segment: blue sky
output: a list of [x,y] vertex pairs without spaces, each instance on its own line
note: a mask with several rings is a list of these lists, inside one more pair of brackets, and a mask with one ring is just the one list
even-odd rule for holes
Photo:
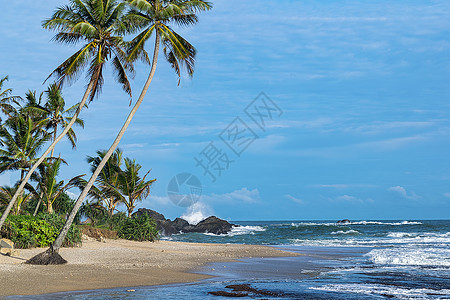
[[[199,211],[232,220],[329,219],[407,219],[448,218],[450,209],[450,102],[450,3],[446,1],[290,1],[286,0],[236,1],[215,1],[213,10],[201,15],[199,25],[178,31],[198,49],[194,79],[184,78],[178,88],[175,74],[162,58],[148,94],[120,145],[126,156],[134,158],[157,179],[150,197],[139,206],[158,210],[171,218]],[[44,4],[33,1],[14,1],[2,4],[0,15],[0,76],[10,75],[8,85],[19,96],[29,89],[43,91],[42,82],[55,67],[76,49],[51,42],[52,34],[41,28],[40,23],[65,1],[48,0]],[[128,98],[108,74],[102,95],[81,114],[87,124],[84,130],[78,129],[79,143],[75,152],[65,142],[56,149],[70,164],[61,171],[63,179],[89,172],[85,157],[109,146],[129,111]],[[167,185],[173,176],[183,172],[193,173],[202,183],[203,195],[195,207],[187,208],[174,205],[167,196]],[[259,137],[237,157],[218,136],[239,116]],[[211,142],[234,162],[213,182],[194,161]],[[262,91],[284,112],[266,120],[264,132],[243,111]],[[77,83],[64,89],[66,102],[79,102],[86,84],[83,75]],[[136,78],[132,83],[134,96],[138,95],[148,74],[148,67],[138,63]],[[0,184],[15,181],[15,174],[2,174]]]

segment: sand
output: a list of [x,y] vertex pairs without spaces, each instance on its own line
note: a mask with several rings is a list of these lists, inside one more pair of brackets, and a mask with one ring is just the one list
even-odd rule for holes
[[229,262],[240,258],[290,256],[294,256],[298,254],[281,251],[271,247],[249,245],[227,244],[207,244],[161,241],[153,243],[149,242],[137,242],[122,240],[107,240],[103,242],[88,240],[83,242],[83,246],[76,248],[64,248],[59,252],[69,263],[65,265],[55,266],[37,266],[22,264],[26,260],[46,249],[32,249],[20,250],[20,257],[11,257],[0,255],[0,296],[17,295],[32,295],[58,292],[97,289],[156,285],[197,281],[209,277],[206,275],[191,273],[200,267],[212,262]]

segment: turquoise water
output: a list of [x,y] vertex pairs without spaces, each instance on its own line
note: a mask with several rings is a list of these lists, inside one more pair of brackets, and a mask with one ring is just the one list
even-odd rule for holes
[[[249,284],[254,288],[273,291],[278,296],[269,297],[250,294],[242,299],[417,299],[450,299],[450,221],[400,221],[355,221],[346,225],[337,225],[332,221],[233,222],[240,225],[228,235],[218,235],[193,233],[176,235],[165,239],[178,241],[193,242],[257,244],[268,245],[305,254],[298,257],[254,259],[246,259],[236,263],[215,263],[204,267],[197,272],[216,276],[211,279],[192,284],[89,291],[80,293],[66,293],[42,296],[38,298],[94,299],[225,299],[225,297],[211,296],[208,291],[228,291],[225,287],[230,284]],[[28,297],[11,297],[23,299]],[[134,292],[126,291],[134,288]]]

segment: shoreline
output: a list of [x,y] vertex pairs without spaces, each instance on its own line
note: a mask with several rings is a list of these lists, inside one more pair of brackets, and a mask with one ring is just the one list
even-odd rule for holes
[[296,256],[300,254],[281,250],[268,246],[237,244],[220,244],[192,243],[168,241],[148,242],[138,242],[117,239],[100,242],[84,239],[82,247],[70,248],[62,248],[60,253],[69,263],[65,265],[53,266],[36,266],[23,264],[24,261],[45,250],[47,248],[19,249],[20,257],[11,257],[0,255],[0,281],[2,285],[0,296],[33,295],[64,292],[160,285],[193,282],[213,277],[208,275],[193,273],[201,267],[214,262],[233,262],[243,258],[288,257]]

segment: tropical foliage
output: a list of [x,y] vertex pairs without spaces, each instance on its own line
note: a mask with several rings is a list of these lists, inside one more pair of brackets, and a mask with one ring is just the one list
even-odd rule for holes
[[[11,238],[23,247],[52,245],[51,250],[52,255],[57,254],[61,245],[72,246],[80,243],[80,231],[72,223],[78,224],[81,216],[95,226],[104,226],[117,231],[120,237],[140,241],[157,239],[158,235],[154,221],[145,216],[133,218],[133,212],[138,203],[150,195],[151,186],[157,179],[148,179],[150,170],[142,174],[142,166],[133,159],[123,157],[123,151],[116,149],[128,126],[142,102],[153,79],[158,61],[160,48],[169,64],[177,74],[179,83],[184,69],[189,77],[193,75],[196,52],[195,48],[176,31],[174,27],[187,27],[198,23],[197,13],[211,9],[212,5],[208,1],[195,0],[68,0],[68,4],[58,7],[50,18],[41,22],[44,28],[55,32],[54,41],[77,47],[77,50],[52,71],[46,80],[56,78],[44,93],[37,95],[35,91],[28,91],[23,98],[12,95],[12,90],[4,87],[9,77],[0,78],[0,172],[16,172],[19,181],[11,187],[0,187],[0,234]],[[131,98],[131,86],[129,78],[134,76],[134,63],[137,59],[150,65],[148,79],[119,133],[109,149],[87,158],[93,174],[87,182],[81,175],[65,180],[59,178],[61,168],[66,163],[63,158],[54,156],[54,147],[65,136],[75,149],[77,138],[73,125],[85,126],[79,115],[87,101],[91,101],[100,94],[104,81],[104,68],[107,62],[111,63],[116,80]],[[85,71],[88,84],[81,101],[75,105],[67,107],[61,90],[65,85],[73,82]],[[69,197],[67,191],[73,187],[82,191],[76,202]],[[151,59],[145,47],[149,40],[154,40]],[[128,43],[123,37],[131,37]],[[121,206],[126,212],[119,212]]]

